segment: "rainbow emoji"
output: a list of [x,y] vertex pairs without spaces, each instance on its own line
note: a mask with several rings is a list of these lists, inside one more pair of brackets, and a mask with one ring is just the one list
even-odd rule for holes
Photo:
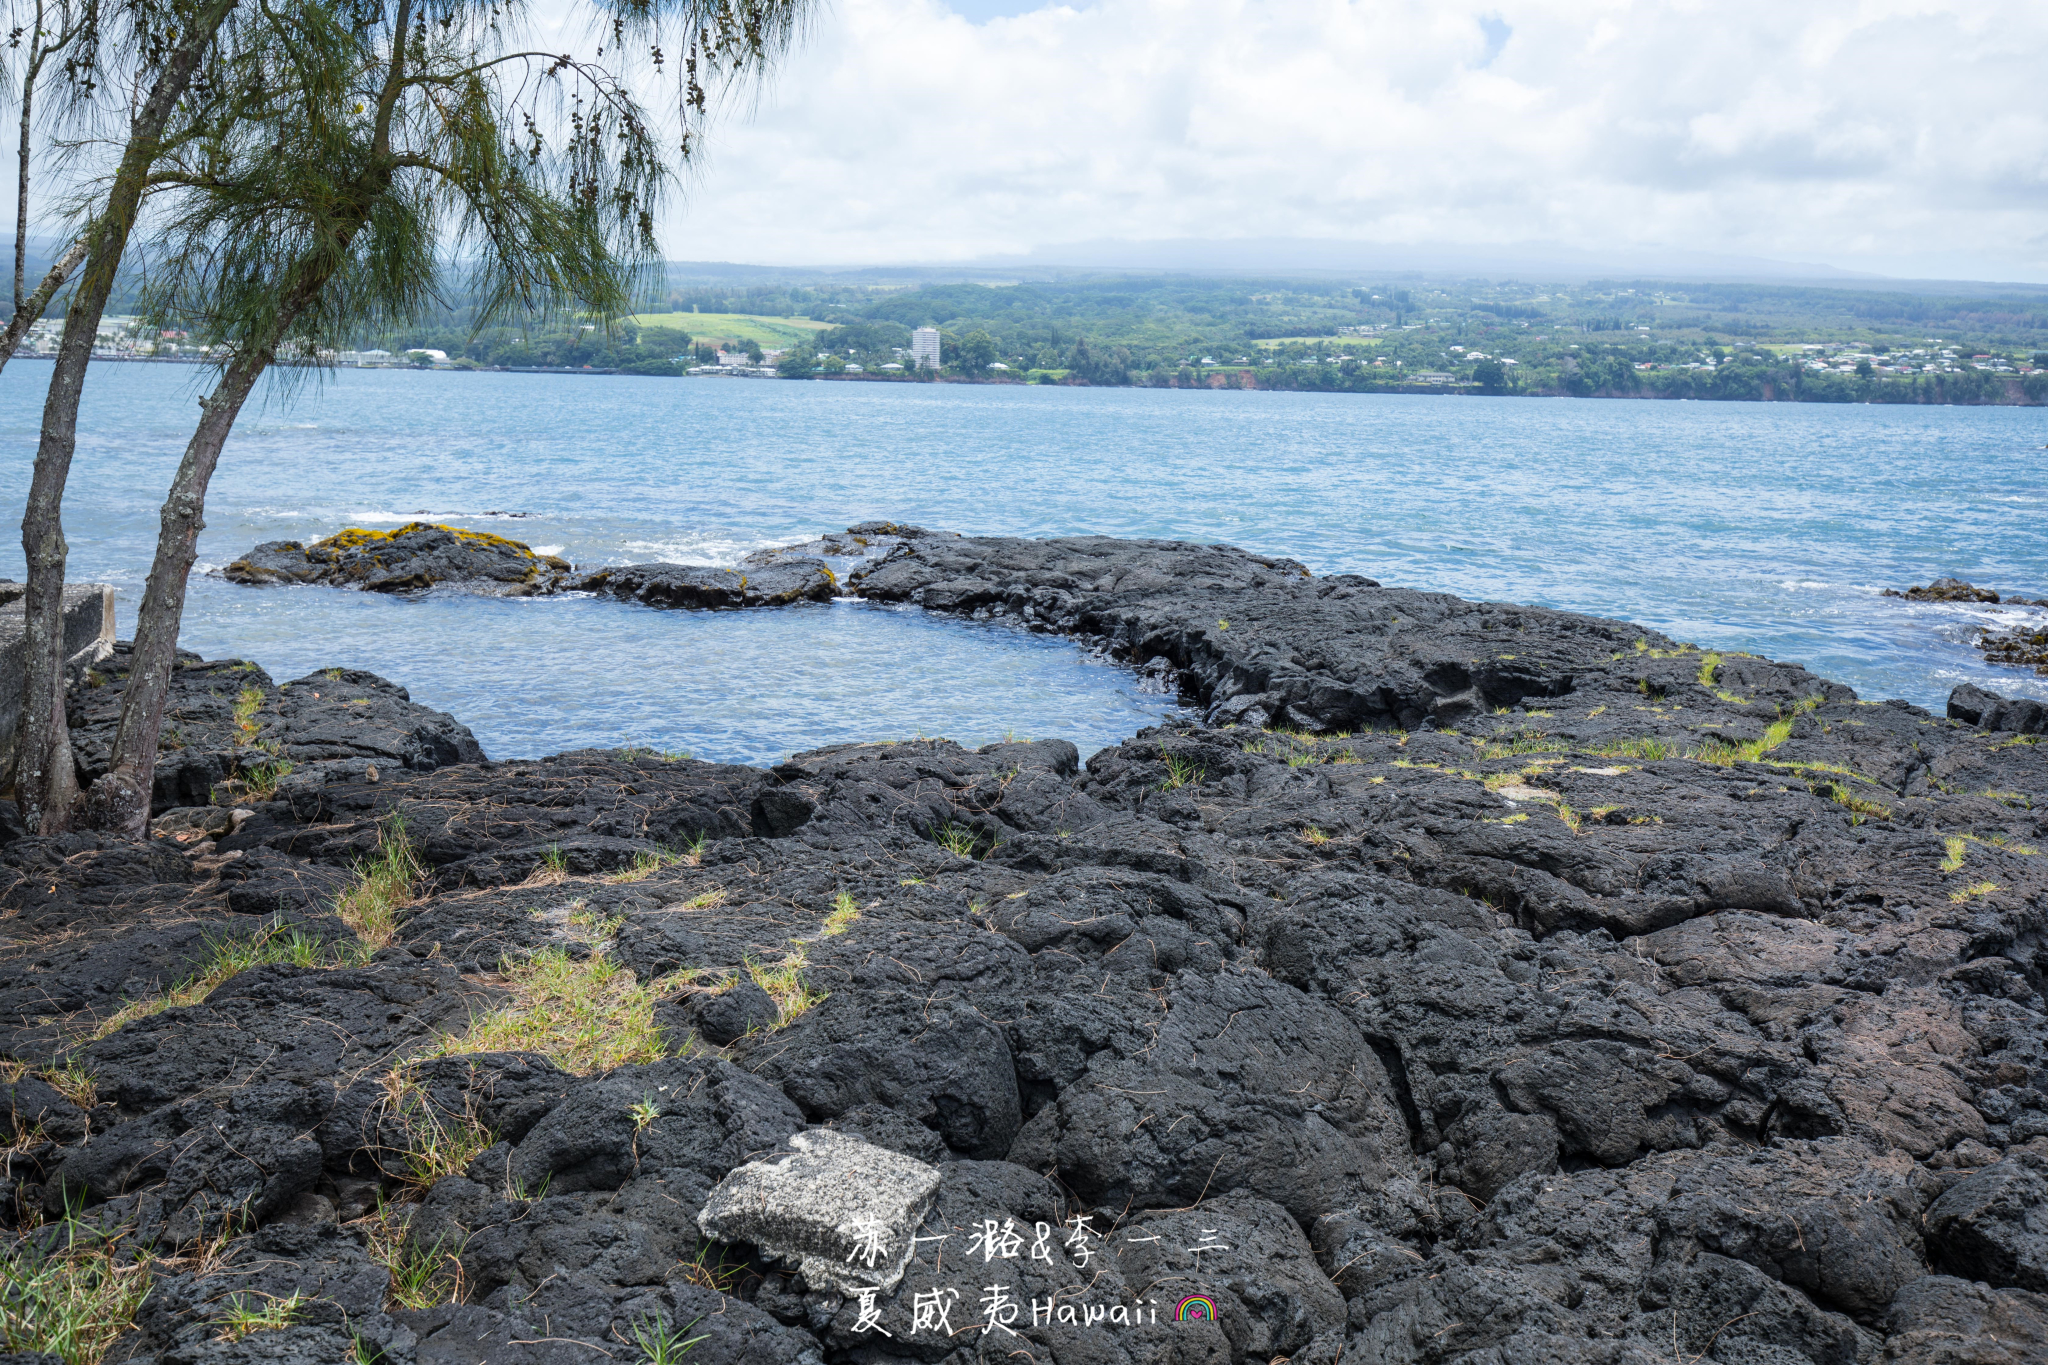
[[1179,1300],[1174,1311],[1175,1320],[1181,1322],[1213,1322],[1216,1318],[1216,1310],[1213,1300],[1206,1296],[1198,1295],[1190,1295]]

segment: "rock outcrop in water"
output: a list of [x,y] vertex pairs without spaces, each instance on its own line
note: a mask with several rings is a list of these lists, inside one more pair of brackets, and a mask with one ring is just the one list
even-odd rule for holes
[[[1977,694],[1952,718],[1859,698],[1791,663],[1702,652],[1630,624],[1313,575],[1292,561],[1172,542],[958,539],[891,526],[798,551],[862,557],[849,591],[1076,634],[1178,683],[1204,719],[1153,729],[1088,761],[1057,738],[965,749],[940,740],[836,747],[765,770],[602,750],[517,762],[312,759],[202,841],[15,838],[1,849],[10,956],[0,971],[16,1141],[7,1167],[16,1226],[61,1216],[164,1258],[117,1356],[161,1360],[549,1364],[655,1356],[690,1336],[704,1365],[1093,1362],[2025,1362],[2048,1355],[2048,756]],[[793,1263],[895,1265],[902,1228],[789,1216],[780,1251],[708,1235],[696,1216],[737,1169],[838,1149],[892,1151],[938,1180],[894,1288],[806,1282]],[[439,725],[392,702],[364,746]],[[137,1006],[196,976],[168,1009]],[[317,747],[281,715],[278,742]]]
[[831,569],[820,559],[794,559],[767,565],[734,569],[659,563],[620,566],[598,570],[573,582],[576,589],[629,599],[647,606],[708,609],[787,605],[799,601],[827,601],[837,592],[838,583]]
[[[2048,676],[2048,619],[2022,617],[2008,631],[1988,628],[1973,642],[1989,663],[2030,668],[2042,676]],[[1979,588],[1955,578],[1941,578],[1926,587],[1912,587],[1902,593],[1888,588],[1882,595],[1921,601],[1998,604],[2009,606],[2048,607],[2048,599],[2033,599]]]
[[831,569],[820,559],[781,553],[752,557],[739,569],[659,563],[613,566],[582,574],[558,556],[536,554],[526,544],[488,533],[414,521],[387,533],[352,527],[309,545],[293,541],[264,542],[221,571],[229,581],[249,586],[312,584],[390,593],[420,592],[439,587],[498,596],[534,596],[586,591],[629,599],[648,606],[711,609],[786,605],[796,601],[828,601],[839,585]]
[[1977,587],[1965,581],[1951,577],[1942,577],[1925,586],[1913,586],[1905,590],[1885,589],[1881,595],[1917,601],[1953,602],[2048,606],[2048,600],[2036,599],[2010,594],[2002,595],[1994,590]]
[[443,585],[497,596],[528,596],[560,591],[573,572],[572,565],[556,556],[537,554],[526,544],[488,533],[423,522],[411,522],[389,532],[350,528],[308,545],[295,541],[264,542],[220,571],[229,581],[252,586],[316,584],[381,592],[416,592]]

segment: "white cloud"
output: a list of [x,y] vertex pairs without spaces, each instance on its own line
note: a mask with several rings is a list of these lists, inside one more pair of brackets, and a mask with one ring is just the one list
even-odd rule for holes
[[1834,6],[1605,0],[1485,0],[1471,7],[1393,0],[1112,0],[972,22],[934,0],[836,0],[749,114],[720,122],[669,237],[674,257],[798,263],[961,259],[1094,239],[1297,237],[1483,246],[1544,242],[1591,249],[1661,247],[1800,260],[1900,273],[2048,279],[2048,129],[2029,56],[2048,47],[2048,10],[1915,0],[1851,0]]
[[[2048,9],[1939,0],[1844,0],[1825,6],[1778,0],[1434,0],[1107,0],[1019,12],[1030,0],[955,0],[973,20],[935,0],[829,0],[802,46],[755,101],[719,122],[666,235],[672,257],[789,264],[964,259],[1102,239],[1322,238],[1408,245],[1493,247],[1540,242],[1596,251],[1659,248],[1815,262],[1900,274],[2048,280],[2048,125],[2031,56],[2048,48]],[[536,29],[549,33],[564,0],[539,0]]]

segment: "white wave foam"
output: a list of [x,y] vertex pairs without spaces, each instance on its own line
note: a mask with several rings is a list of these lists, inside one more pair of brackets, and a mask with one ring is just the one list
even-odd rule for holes
[[530,547],[536,555],[560,555],[565,547],[561,545],[535,545]]
[[621,543],[620,552],[633,562],[649,561],[707,565],[715,567],[734,567],[746,555],[756,550],[772,547],[781,542],[765,539],[737,539],[713,536],[704,536],[673,540],[632,540]]

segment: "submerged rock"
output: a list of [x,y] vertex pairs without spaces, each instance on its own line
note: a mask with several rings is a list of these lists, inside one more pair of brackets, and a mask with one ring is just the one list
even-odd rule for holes
[[560,590],[573,573],[573,566],[556,556],[536,554],[526,544],[489,533],[424,522],[411,522],[390,531],[349,528],[309,545],[292,540],[262,543],[220,571],[229,581],[246,585],[319,584],[381,592],[413,592],[443,585],[500,597],[536,595]]
[[[1224,547],[1101,539],[977,539],[880,524],[764,556],[745,575],[832,563],[854,593],[1072,634],[1179,690],[1202,717],[1148,730],[1088,760],[1060,739],[965,748],[940,739],[834,746],[763,770],[603,749],[487,764],[460,726],[367,674],[316,674],[280,689],[246,666],[181,662],[177,753],[240,765],[233,805],[159,789],[163,836],[138,844],[87,834],[0,842],[0,1045],[18,1063],[0,1214],[30,1237],[37,1217],[177,1255],[121,1348],[123,1360],[332,1359],[343,1346],[391,1365],[624,1358],[689,1340],[706,1365],[1039,1361],[1043,1365],[1436,1365],[1536,1361],[2032,1361],[2048,1340],[2048,760],[2022,703],[1959,687],[1946,715],[1870,701],[1790,663],[1702,651],[1631,624],[1398,588]],[[402,822],[413,867],[373,952],[353,888]],[[227,1294],[304,1294],[291,1324],[229,1340]],[[119,669],[72,697],[82,755],[108,733]],[[282,957],[235,972],[221,946],[260,941]],[[870,1268],[855,1236],[864,1216],[885,1229]]]

